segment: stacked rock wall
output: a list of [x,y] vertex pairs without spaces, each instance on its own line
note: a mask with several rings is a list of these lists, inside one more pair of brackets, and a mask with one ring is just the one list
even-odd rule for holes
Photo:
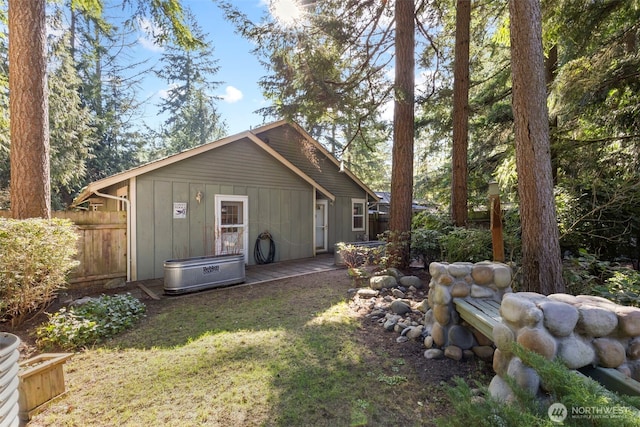
[[[493,360],[493,367],[496,374],[489,387],[491,394],[501,400],[512,400],[513,394],[504,378],[509,375],[521,386],[534,394],[540,392],[540,379],[536,372],[511,353],[511,346],[514,341],[526,348],[536,352],[550,360],[560,357],[570,370],[592,365],[614,368],[640,382],[640,308],[621,306],[603,298],[583,295],[554,294],[549,296],[528,292],[513,293],[511,288],[512,274],[510,267],[504,264],[491,262],[450,264],[434,262],[430,264],[431,281],[429,285],[428,300],[429,310],[425,313],[424,330],[425,357],[432,358],[445,356],[460,360],[468,351],[486,360]],[[493,328],[493,343],[461,319],[455,309],[452,298],[488,298],[499,302],[502,321]]]
[[438,357],[442,355],[455,359],[461,359],[467,351],[471,351],[481,358],[490,360],[493,353],[490,340],[468,325],[461,321],[454,307],[453,298],[463,298],[467,297],[482,298],[490,298],[500,302],[504,294],[511,292],[512,273],[510,267],[504,264],[492,262],[468,263],[446,263],[432,262],[429,268],[431,279],[429,286],[428,301],[430,309],[425,315],[425,331],[426,337],[424,343],[428,350],[424,353],[428,357]]
[[609,368],[615,368],[636,380],[640,380],[640,309],[618,305],[606,299],[594,296],[574,296],[566,294],[554,294],[547,296],[529,292],[504,294],[500,309],[502,322],[494,327],[493,334],[496,348],[492,365],[496,374],[488,388],[494,397],[508,401],[514,396],[504,380],[505,376],[513,377],[518,384],[535,395],[539,390],[540,380],[536,372],[522,363],[510,350],[513,341],[551,360],[559,356],[569,369],[576,369],[589,365],[597,365]]

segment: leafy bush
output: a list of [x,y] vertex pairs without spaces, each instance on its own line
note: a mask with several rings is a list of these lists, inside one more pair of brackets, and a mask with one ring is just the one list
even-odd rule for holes
[[608,268],[609,263],[598,260],[595,256],[589,254],[583,250],[579,250],[580,255],[576,257],[566,257],[563,263],[563,278],[567,292],[574,295],[585,294],[590,294],[595,287],[604,283],[605,277],[605,272]]
[[618,264],[607,261],[603,261],[581,249],[578,257],[569,257],[564,260],[563,271],[563,277],[568,292],[575,295],[582,294],[588,294],[600,296],[622,305],[631,305],[640,307],[640,272]]
[[78,237],[71,221],[59,219],[37,219],[17,220],[0,218],[0,322],[10,321],[12,326],[22,323],[28,314],[38,311],[55,298],[56,291],[66,286],[66,274],[78,264],[74,259],[77,252],[76,242]]
[[377,237],[386,242],[385,250],[386,252],[386,257],[383,261],[385,267],[403,268],[409,265],[410,236],[409,232],[399,232],[388,230]]
[[[479,393],[474,391],[462,379],[456,379],[454,387],[447,387],[446,392],[455,411],[435,423],[440,426],[457,426],[462,425],[485,426],[518,426],[548,426],[559,425],[552,422],[548,414],[549,405],[560,402],[568,408],[569,413],[563,425],[582,426],[606,426],[613,425],[636,426],[640,425],[639,414],[640,398],[634,397],[620,396],[605,389],[595,381],[578,375],[564,366],[560,360],[549,361],[542,356],[527,350],[516,344],[513,348],[514,354],[536,371],[549,394],[544,402],[532,396],[517,386],[516,381],[508,381],[515,395],[514,401],[507,404],[497,401],[490,396],[486,387],[479,387]],[[600,417],[586,418],[571,417],[572,408],[595,408],[616,410],[615,418]]]
[[412,229],[415,230],[423,228],[432,230],[436,230],[444,234],[450,231],[454,227],[448,214],[445,215],[437,213],[433,213],[428,211],[423,211],[416,214],[412,217]]
[[[426,265],[433,261],[441,260],[449,262],[465,261],[475,262],[493,259],[491,230],[484,228],[460,227],[454,227],[448,217],[428,212],[422,212],[414,216],[412,223],[411,250],[414,258],[422,258]],[[507,261],[518,262],[521,255],[520,228],[519,214],[516,209],[505,211],[503,220],[504,224],[503,235],[505,254]]]
[[640,307],[640,272],[627,268],[621,268],[613,272],[613,276],[606,280],[604,286],[596,286],[594,290],[596,294],[609,299],[619,304]]
[[99,298],[91,300],[81,305],[64,308],[53,314],[49,315],[49,321],[41,326],[36,331],[38,347],[45,348],[75,349],[94,344],[104,339],[115,335],[133,326],[136,320],[144,314],[146,308],[144,304],[129,294],[109,296],[103,295]]
[[336,245],[346,265],[349,269],[355,269],[367,265],[378,265],[382,263],[384,259],[385,249],[384,245],[374,246],[351,244],[341,242]]
[[412,230],[411,241],[411,253],[414,258],[421,259],[426,267],[431,262],[438,260],[441,256],[440,240],[443,234],[438,230],[423,228]]
[[456,262],[460,261],[475,262],[493,259],[491,232],[487,229],[479,229],[455,227],[451,232],[441,237],[440,242],[443,254],[443,258],[448,262]]

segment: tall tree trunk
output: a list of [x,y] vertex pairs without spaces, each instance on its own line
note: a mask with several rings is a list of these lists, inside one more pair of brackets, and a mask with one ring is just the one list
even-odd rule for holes
[[453,95],[453,126],[451,204],[451,216],[453,224],[457,226],[466,226],[468,218],[467,194],[468,184],[468,161],[467,157],[468,145],[468,128],[469,106],[468,100],[469,90],[469,64],[471,0],[457,0],[456,13],[456,28]]
[[10,99],[10,124],[11,142],[10,149],[11,183],[10,193],[12,217],[20,219],[35,217],[50,218],[51,213],[50,190],[49,132],[46,71],[46,33],[45,0],[9,0],[9,77]]
[[394,114],[390,213],[390,223],[392,250],[392,263],[399,267],[406,267],[409,262],[413,190],[414,118],[414,68],[415,64],[414,53],[415,34],[414,19],[414,0],[396,0],[395,7],[396,30],[395,45],[395,91]]
[[548,294],[564,291],[558,232],[552,179],[548,113],[546,103],[546,92],[544,59],[542,47],[540,0],[510,0],[510,9],[511,59],[513,94],[513,105],[520,214],[522,223],[523,271],[523,286],[525,290]]
[[[558,165],[557,146],[558,142],[557,138],[558,124],[558,115],[550,116],[550,142],[551,150],[552,176],[554,185],[558,184]],[[554,81],[557,75],[558,57],[558,49],[557,44],[554,44],[550,50],[548,56],[545,60],[545,76],[548,94],[550,92],[550,88]]]

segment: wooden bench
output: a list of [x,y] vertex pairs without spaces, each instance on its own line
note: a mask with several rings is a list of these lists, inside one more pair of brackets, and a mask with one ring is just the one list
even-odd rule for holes
[[617,370],[612,368],[607,368],[599,366],[587,366],[577,370],[581,373],[591,378],[599,383],[609,390],[622,394],[632,396],[640,396],[640,383],[632,378],[628,377],[624,374]]
[[454,298],[453,300],[456,310],[462,319],[492,341],[494,341],[493,336],[493,328],[496,324],[501,323],[501,317],[499,313],[500,303],[492,299],[484,298]]
[[[500,307],[500,303],[492,299],[482,298],[454,298],[453,301],[457,311],[461,318],[492,341],[494,341],[493,336],[493,328],[496,324],[501,322],[501,317],[499,311]],[[601,384],[606,388],[617,393],[633,396],[640,396],[640,382],[628,377],[615,369],[596,366],[588,366],[577,370],[582,374],[595,380]]]

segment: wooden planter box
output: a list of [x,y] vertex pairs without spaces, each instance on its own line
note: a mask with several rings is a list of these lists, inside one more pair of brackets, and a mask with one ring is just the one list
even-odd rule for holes
[[46,403],[56,397],[65,393],[65,385],[63,369],[64,363],[74,354],[70,353],[45,353],[20,363],[20,370],[18,374],[19,380],[19,405],[20,411],[19,415],[22,420],[29,420]]

